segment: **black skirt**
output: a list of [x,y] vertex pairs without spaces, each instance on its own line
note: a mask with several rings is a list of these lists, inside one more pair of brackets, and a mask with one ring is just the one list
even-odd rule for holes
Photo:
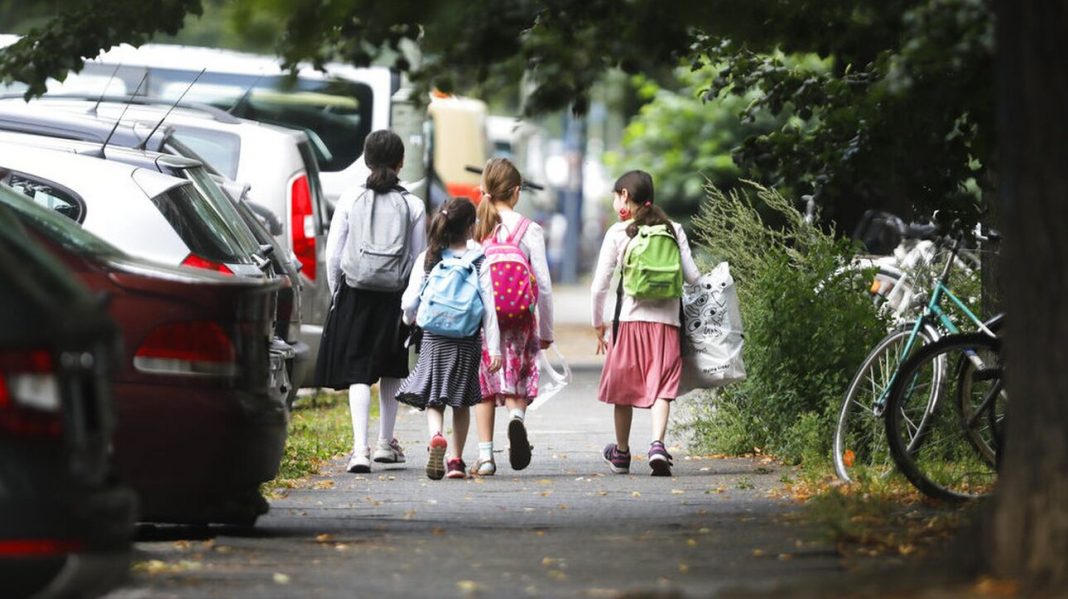
[[410,328],[401,321],[401,299],[403,291],[392,292],[357,289],[347,286],[342,276],[325,322],[314,375],[314,385],[338,390],[346,389],[353,384],[373,384],[383,377],[403,379],[408,376],[408,353],[405,344]]

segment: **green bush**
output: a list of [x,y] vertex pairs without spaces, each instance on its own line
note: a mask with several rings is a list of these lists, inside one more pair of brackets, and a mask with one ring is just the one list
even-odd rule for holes
[[[737,453],[760,449],[793,463],[828,459],[836,410],[855,369],[886,330],[866,291],[870,274],[843,267],[854,253],[854,246],[805,222],[792,203],[773,190],[750,183],[750,188],[724,193],[712,186],[693,225],[699,242],[710,256],[729,261],[736,282],[745,326],[745,357],[748,380],[715,392],[715,401],[700,411],[688,427],[697,447],[710,451]],[[786,224],[780,228],[769,227],[759,213],[769,211]]]

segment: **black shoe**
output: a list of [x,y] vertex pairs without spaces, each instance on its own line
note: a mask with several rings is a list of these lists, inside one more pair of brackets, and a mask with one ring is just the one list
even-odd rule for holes
[[509,449],[509,459],[512,469],[517,470],[521,470],[525,468],[530,464],[531,458],[531,448],[523,420],[516,418],[512,418],[509,423],[508,429]]

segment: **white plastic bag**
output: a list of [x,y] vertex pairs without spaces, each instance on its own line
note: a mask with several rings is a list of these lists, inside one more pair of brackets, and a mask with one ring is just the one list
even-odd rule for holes
[[[572,381],[571,368],[570,367],[554,343],[547,350],[541,350],[538,355],[539,381],[538,397],[528,406],[528,410],[535,410],[561,391]],[[553,366],[549,353],[554,354],[553,358],[560,364],[557,368]]]
[[679,394],[695,389],[719,387],[745,379],[745,369],[742,357],[743,341],[742,321],[736,290],[726,262],[722,262],[711,271],[701,276],[694,285],[685,285],[683,296],[683,338],[682,374],[680,382]]

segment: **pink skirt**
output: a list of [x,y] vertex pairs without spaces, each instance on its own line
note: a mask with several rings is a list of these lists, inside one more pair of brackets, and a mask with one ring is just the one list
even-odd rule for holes
[[679,331],[678,327],[656,322],[624,321],[619,324],[619,340],[610,342],[599,386],[599,400],[606,403],[631,406],[641,408],[650,408],[657,399],[672,400],[676,397],[681,373],[681,360]]

